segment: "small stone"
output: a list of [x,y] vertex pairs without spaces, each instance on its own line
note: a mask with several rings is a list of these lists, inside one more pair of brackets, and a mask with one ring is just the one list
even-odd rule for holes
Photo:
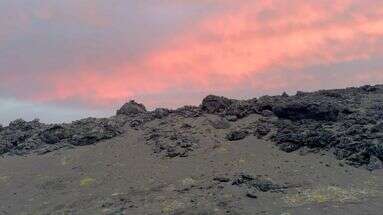
[[272,111],[268,110],[263,110],[261,113],[262,116],[266,117],[270,117],[274,115],[274,113]]
[[234,141],[241,140],[245,138],[249,135],[249,132],[245,130],[235,130],[237,131],[233,131],[229,132],[226,136],[226,139],[230,141]]
[[169,148],[168,147],[166,156],[170,158],[174,158],[180,155],[180,153],[177,149],[173,148]]
[[192,128],[192,125],[191,125],[187,123],[182,123],[184,124],[180,127],[183,129],[188,129]]
[[257,199],[258,197],[254,191],[253,190],[249,190],[248,192],[247,190],[246,196],[250,198]]
[[230,179],[225,177],[216,177],[212,180],[220,182],[225,183],[230,181]]
[[225,116],[226,120],[233,122],[237,121],[238,119],[238,117],[234,115],[227,115],[229,116]]
[[370,159],[370,161],[368,165],[367,164],[367,169],[371,171],[379,169],[383,169],[383,165],[382,161],[378,158],[374,156],[371,156]]
[[299,149],[301,147],[297,144],[287,143],[283,143],[279,145],[279,147],[281,150],[289,153],[295,151]]

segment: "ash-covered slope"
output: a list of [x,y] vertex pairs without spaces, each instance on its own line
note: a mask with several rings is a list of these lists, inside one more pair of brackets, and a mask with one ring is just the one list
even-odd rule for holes
[[203,143],[193,136],[193,127],[187,124],[182,125],[178,130],[168,125],[159,126],[154,128],[145,125],[149,122],[180,117],[185,118],[194,118],[206,115],[217,115],[218,117],[209,121],[214,129],[225,129],[230,128],[230,123],[253,115],[258,116],[257,120],[251,121],[246,125],[229,131],[226,135],[227,141],[234,141],[246,138],[251,135],[275,142],[284,152],[292,152],[298,150],[305,152],[327,151],[334,154],[337,159],[346,160],[348,164],[356,166],[365,166],[370,170],[382,168],[383,152],[383,85],[331,90],[324,90],[311,93],[299,92],[293,96],[285,94],[278,96],[265,96],[248,100],[236,100],[211,95],[206,97],[198,107],[187,106],[174,110],[160,108],[153,111],[147,111],[143,105],[132,101],[124,105],[113,117],[100,119],[90,118],[81,120],[66,124],[56,124],[48,125],[36,121],[27,122],[20,119],[12,122],[6,127],[0,127],[0,154],[15,155],[23,155],[31,153],[47,153],[60,148],[71,147],[93,144],[99,141],[116,137],[127,132],[127,128],[144,131],[146,143],[152,145],[154,153],[169,157],[185,157],[192,153],[194,148]]

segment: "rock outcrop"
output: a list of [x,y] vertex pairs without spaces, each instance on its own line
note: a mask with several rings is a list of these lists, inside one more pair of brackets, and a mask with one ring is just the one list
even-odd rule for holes
[[133,100],[130,101],[122,106],[118,111],[117,109],[117,115],[133,115],[140,114],[148,112],[147,111],[144,105],[142,104],[137,103]]
[[[145,124],[154,120],[166,121],[167,119],[186,118],[205,118],[211,128],[223,130],[231,128],[232,123],[246,123],[240,128],[234,128],[230,131],[226,131],[226,140],[231,141],[241,140],[252,134],[259,138],[263,138],[276,143],[282,151],[293,152],[306,147],[312,151],[327,151],[333,153],[337,159],[344,160],[352,166],[365,166],[371,170],[382,168],[383,152],[383,85],[333,90],[325,90],[309,93],[299,92],[295,95],[265,96],[248,100],[236,100],[218,96],[210,95],[204,98],[200,106],[185,106],[175,110],[160,108],[153,111],[147,111],[144,105],[131,101],[125,104],[117,111],[117,115],[110,118],[99,119],[91,118],[76,121],[72,123],[47,125],[36,120],[29,122],[20,119],[12,122],[7,126],[0,126],[0,154],[23,154],[44,150],[48,152],[66,146],[79,146],[93,144],[101,140],[112,138],[117,136],[123,132],[123,127],[127,126],[136,130],[144,130],[147,142],[152,145],[155,152],[163,154],[169,157],[182,156],[187,156],[197,145],[198,140],[191,135],[194,128],[190,126],[182,126],[180,131],[169,134],[169,130],[175,129],[174,125],[166,129],[157,128],[152,130],[145,128]],[[248,120],[238,121],[250,115],[255,115],[263,120],[249,122]]]

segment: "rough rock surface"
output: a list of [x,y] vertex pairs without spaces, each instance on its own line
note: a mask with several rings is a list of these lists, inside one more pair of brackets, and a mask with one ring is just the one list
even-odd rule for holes
[[48,125],[41,123],[37,120],[29,122],[19,119],[12,122],[0,132],[1,139],[0,146],[0,153],[20,154],[27,154],[34,151],[39,153],[43,153],[63,147],[72,145],[73,146],[80,146],[92,144],[105,139],[109,139],[116,136],[121,133],[117,124],[117,123],[110,119],[106,119],[86,118],[88,119],[79,120],[69,124],[62,124]]
[[134,115],[147,112],[146,111],[146,109],[144,105],[143,104],[139,104],[132,100],[125,104],[118,110],[117,111],[117,115]]

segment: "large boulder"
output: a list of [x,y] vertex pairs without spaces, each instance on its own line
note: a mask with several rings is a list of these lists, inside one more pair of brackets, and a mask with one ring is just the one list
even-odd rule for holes
[[201,106],[202,111],[206,113],[213,114],[221,113],[225,111],[232,103],[232,100],[229,99],[224,97],[221,97],[213,95],[209,95],[203,99]]
[[130,101],[122,106],[118,111],[117,109],[117,115],[134,115],[142,113],[146,113],[147,111],[144,105],[138,103],[133,100]]
[[280,118],[294,120],[310,119],[322,121],[336,121],[341,110],[338,105],[326,102],[317,103],[304,101],[298,101],[292,100],[290,101],[282,102],[274,105],[272,109],[275,115]]
[[73,136],[73,131],[69,129],[63,125],[53,125],[51,126],[40,133],[40,138],[44,143],[49,144],[55,144],[60,142]]
[[152,113],[155,118],[160,119],[167,117],[171,112],[171,111],[165,108],[156,108]]
[[69,142],[73,145],[80,146],[93,144],[101,140],[113,138],[121,133],[119,129],[116,124],[110,122],[110,120],[106,119],[87,118],[85,119],[73,122],[70,129],[73,132]]
[[31,120],[33,121],[28,122],[22,119],[17,119],[9,123],[9,129],[14,130],[26,131],[35,129],[39,129],[42,125],[39,121],[39,119]]
[[236,100],[231,100],[231,104],[227,107],[224,114],[227,115],[236,116],[239,118],[243,118],[251,114],[256,112],[255,108],[254,110],[253,108],[255,105],[257,101],[256,99],[253,99],[251,100],[240,101]]

